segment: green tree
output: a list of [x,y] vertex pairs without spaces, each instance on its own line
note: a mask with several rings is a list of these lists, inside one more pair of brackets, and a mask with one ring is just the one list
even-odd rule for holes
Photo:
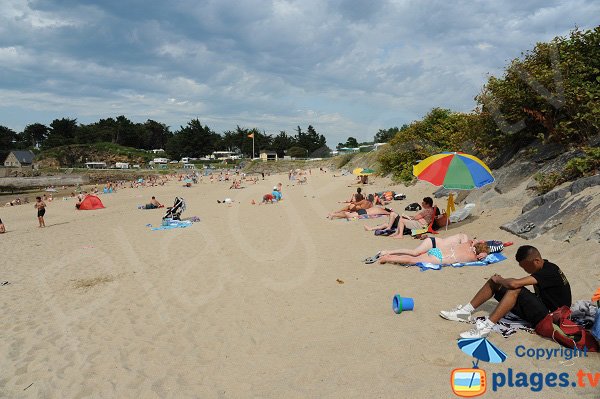
[[148,150],[153,149],[164,149],[168,141],[173,135],[170,131],[168,126],[162,123],[149,119],[144,123],[145,137],[145,141],[143,146],[138,148],[143,148]]
[[44,141],[47,137],[49,132],[49,128],[45,125],[38,123],[34,123],[26,126],[23,132],[23,140],[27,147],[37,148],[41,147]]
[[404,130],[408,128],[408,124],[404,124],[400,129],[398,127],[394,127],[387,129],[380,129],[376,134],[374,137],[374,142],[377,143],[386,143],[390,141],[400,130]]
[[386,173],[392,173],[396,179],[406,182],[413,181],[412,167],[417,161],[440,152],[449,151],[467,151],[472,148],[471,137],[478,134],[476,130],[478,120],[476,115],[451,112],[447,109],[433,108],[422,120],[413,122],[406,128],[400,130],[390,141],[388,146],[382,150],[378,158],[382,169]]
[[280,131],[278,135],[273,138],[271,146],[273,151],[277,152],[278,156],[279,157],[283,158],[286,153],[286,150],[294,146],[295,142],[294,137],[290,136],[284,131]]
[[9,128],[4,126],[0,126],[0,152],[5,152],[10,151],[13,147],[13,143],[16,137],[16,132]]
[[308,154],[308,150],[305,148],[297,146],[295,146],[288,149],[287,153],[290,157],[297,158],[306,158]]
[[43,144],[43,149],[51,148],[66,145],[74,144],[78,127],[76,119],[63,118],[61,119],[56,119],[51,123],[48,135]]
[[548,43],[539,43],[520,58],[514,59],[507,68],[502,78],[490,77],[480,93],[476,98],[482,113],[494,119],[498,127],[494,133],[501,136],[497,143],[516,142],[525,145],[541,136],[545,141],[559,142],[569,145],[582,143],[588,138],[597,133],[600,127],[600,26],[588,31],[573,30],[568,37],[558,37]]
[[177,160],[183,157],[202,157],[210,154],[216,149],[219,144],[220,136],[214,132],[207,126],[203,126],[198,119],[192,119],[185,127],[181,127],[179,131],[175,132],[173,136],[167,143],[166,150],[170,157]]

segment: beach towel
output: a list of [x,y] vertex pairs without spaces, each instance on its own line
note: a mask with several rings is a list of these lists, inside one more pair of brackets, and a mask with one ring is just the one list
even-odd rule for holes
[[162,226],[162,225],[158,227],[151,227],[152,232],[153,231],[160,230],[166,230],[180,228],[185,228],[190,226],[193,224],[192,221],[186,221],[188,220],[180,221],[174,220],[169,222],[169,224]]
[[[520,330],[525,331],[531,334],[536,333],[532,325],[511,312],[509,312],[496,323],[492,329],[495,332],[499,334],[504,338],[507,338],[514,334]],[[476,320],[485,320],[485,317],[480,316],[469,322],[471,324],[476,324]]]
[[499,253],[494,253],[489,255],[481,261],[447,264],[442,265],[429,263],[420,262],[415,265],[421,267],[421,271],[432,270],[440,270],[444,266],[460,267],[467,266],[486,266],[493,263],[497,263],[507,259],[503,254]]

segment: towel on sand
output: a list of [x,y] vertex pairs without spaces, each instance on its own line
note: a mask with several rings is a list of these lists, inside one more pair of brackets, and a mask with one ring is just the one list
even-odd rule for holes
[[442,265],[429,263],[420,262],[415,265],[421,267],[421,271],[430,270],[440,270],[444,266],[460,267],[467,266],[486,266],[489,264],[500,262],[507,259],[503,254],[499,253],[494,253],[489,255],[481,261],[447,264]]
[[176,220],[169,222],[169,225],[156,227],[151,228],[152,231],[161,230],[166,230],[178,228],[185,228],[191,226],[193,223],[190,221],[185,220],[183,221],[179,221]]

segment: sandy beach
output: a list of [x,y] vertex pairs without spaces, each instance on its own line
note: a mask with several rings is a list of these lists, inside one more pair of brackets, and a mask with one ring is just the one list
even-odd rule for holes
[[[539,248],[543,256],[560,266],[571,283],[573,300],[588,299],[599,285],[597,243],[586,241],[558,242],[545,237],[526,242],[498,228],[519,214],[526,200],[517,196],[500,200],[492,208],[478,207],[470,218],[439,233],[441,238],[461,231],[477,238],[515,242],[504,251],[509,260],[484,267],[446,268],[422,272],[418,268],[378,264],[366,265],[361,261],[381,249],[417,246],[419,240],[376,237],[362,228],[385,220],[326,220],[325,216],[353,193],[353,176],[337,177],[313,169],[307,185],[291,186],[286,175],[271,176],[241,190],[228,190],[229,182],[197,184],[187,189],[175,180],[162,187],[126,189],[100,197],[107,209],[76,212],[74,200],[55,199],[47,208],[45,229],[38,228],[33,204],[0,209],[0,216],[9,231],[0,237],[0,280],[9,283],[0,287],[2,310],[0,398],[349,398],[451,398],[450,373],[455,368],[470,367],[472,358],[457,349],[456,338],[471,325],[443,320],[437,313],[468,301],[492,274],[521,278],[525,273],[513,258],[519,245],[527,243]],[[539,360],[515,356],[515,347],[561,348],[552,341],[520,331],[506,339],[496,334],[489,339],[509,356],[503,364],[479,364],[487,373],[508,372],[570,373],[573,381],[578,370],[600,373],[600,359],[596,353],[584,358]],[[187,228],[153,232],[147,225],[160,226],[163,210],[137,210],[138,205],[148,203],[152,195],[169,206],[177,195],[184,197],[188,205],[183,217],[197,216],[202,220]],[[598,397],[599,387],[544,388],[536,393],[527,387],[488,388],[488,397]],[[366,191],[378,191],[389,188],[408,195],[405,201],[394,201],[390,206],[399,210],[436,190],[429,182],[409,187],[391,185],[388,179],[377,179]],[[282,181],[284,201],[271,205],[250,205]],[[396,315],[390,306],[394,294],[415,298],[415,310]],[[478,310],[479,315],[493,309],[494,300]],[[228,196],[236,201],[230,206],[216,202]],[[435,203],[445,208],[445,197]]]

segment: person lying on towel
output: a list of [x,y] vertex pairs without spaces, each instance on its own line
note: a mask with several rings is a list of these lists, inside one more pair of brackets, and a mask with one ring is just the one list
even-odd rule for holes
[[[505,244],[499,241],[487,241],[470,239],[467,234],[460,233],[443,238],[428,237],[424,240],[414,249],[407,249],[403,248],[395,250],[385,251],[383,250],[379,252],[379,256],[390,255],[405,255],[418,256],[426,253],[433,248],[438,248],[442,251],[447,251],[451,248],[459,244],[469,243],[472,246],[478,243],[486,243],[490,249],[489,253],[501,252]],[[482,252],[476,257],[480,260],[485,258],[487,254]]]
[[326,217],[332,220],[335,219],[341,219],[345,218],[347,219],[361,217],[371,217],[379,215],[389,215],[392,210],[388,208],[374,207],[366,209],[359,209],[353,212],[345,211],[339,211],[330,214]]
[[[535,326],[551,312],[563,306],[571,306],[572,295],[569,282],[559,267],[543,258],[537,248],[529,245],[524,245],[517,250],[516,259],[522,269],[530,275],[520,278],[504,278],[497,274],[493,275],[467,304],[458,306],[452,310],[439,312],[441,317],[453,321],[470,321],[472,312],[488,300],[494,297],[499,303],[489,316],[483,320],[478,320],[474,329],[460,334],[461,338],[482,338],[488,336],[497,322],[510,311]],[[535,293],[531,292],[526,286],[533,286]]]
[[[446,246],[443,250],[439,247],[432,247],[424,253],[415,256],[411,255],[391,255],[389,254],[379,257],[379,263],[418,264],[416,263],[447,264],[473,262],[485,258],[489,253],[489,246],[484,242],[467,242]],[[428,241],[433,244],[432,240],[424,240]]]

